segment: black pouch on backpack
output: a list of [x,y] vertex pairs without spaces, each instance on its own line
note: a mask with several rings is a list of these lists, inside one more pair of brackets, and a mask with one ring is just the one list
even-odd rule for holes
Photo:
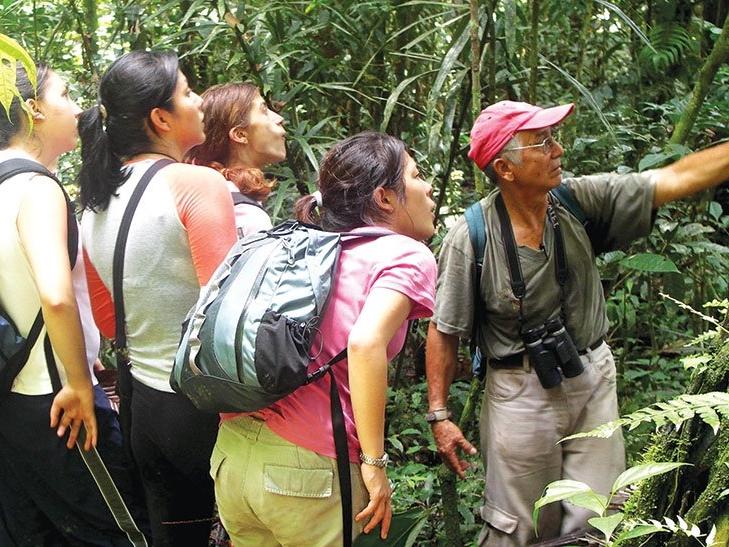
[[27,338],[22,336],[11,318],[4,310],[0,307],[0,395],[8,393],[14,380],[27,361],[30,351],[38,337],[43,324],[42,316],[39,312]]

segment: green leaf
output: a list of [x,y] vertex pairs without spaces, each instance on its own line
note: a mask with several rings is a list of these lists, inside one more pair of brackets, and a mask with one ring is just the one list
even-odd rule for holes
[[638,38],[646,44],[646,46],[656,53],[658,53],[655,49],[646,35],[642,31],[639,26],[616,5],[610,2],[603,0],[594,0],[598,3],[615,12],[635,33]]
[[418,78],[430,72],[426,72],[405,79],[398,85],[388,98],[384,110],[382,122],[380,125],[380,132],[386,132],[388,124],[395,106],[396,106],[398,99],[403,90],[411,83]]
[[666,272],[673,272],[680,273],[676,266],[671,260],[659,255],[648,253],[640,253],[621,260],[620,264],[627,268],[641,271],[665,273]]
[[393,435],[393,436],[388,437],[388,441],[392,444],[394,448],[401,452],[405,451],[404,450],[404,447],[402,443],[397,437],[397,436]]
[[663,531],[663,527],[650,524],[639,524],[630,530],[621,533],[615,541],[614,545],[616,546],[623,541]]
[[607,497],[598,493],[593,491],[572,495],[567,501],[572,504],[589,510],[599,515],[603,515],[607,507],[608,501]]
[[606,541],[609,541],[615,529],[624,518],[624,514],[622,512],[618,512],[612,515],[604,517],[595,517],[588,519],[588,523],[602,532],[605,536]]
[[[717,532],[716,525],[712,525],[712,527],[710,531],[705,540],[705,545],[708,547],[715,547],[715,540]],[[716,545],[716,547],[721,547],[717,545]]]
[[722,205],[715,201],[712,201],[709,205],[709,213],[716,221],[720,218],[723,213]]
[[540,61],[559,72],[567,81],[571,83],[585,99],[590,107],[592,108],[613,139],[618,142],[612,127],[597,101],[587,87],[562,68],[548,60],[547,58],[540,54],[539,55]]
[[590,437],[601,438],[609,438],[616,431],[622,427],[623,421],[619,419],[603,424],[592,430],[587,432],[582,432],[571,435],[560,440],[559,443],[561,443],[570,440]]
[[612,488],[612,493],[615,493],[627,486],[641,481],[654,476],[668,472],[683,466],[690,465],[685,463],[667,462],[657,463],[644,464],[632,467],[623,472],[615,481]]
[[658,167],[662,165],[671,159],[671,155],[661,152],[660,153],[648,154],[643,157],[639,162],[638,166],[638,170],[642,172],[642,171],[656,167]]
[[539,510],[544,506],[554,502],[568,499],[573,496],[589,492],[593,492],[591,488],[582,482],[570,480],[559,480],[551,483],[547,485],[544,495],[534,503],[533,519],[535,530],[537,529]]
[[34,88],[37,86],[37,77],[35,64],[30,56],[22,46],[15,40],[1,33],[0,34],[0,54],[21,62],[27,73],[28,77]]

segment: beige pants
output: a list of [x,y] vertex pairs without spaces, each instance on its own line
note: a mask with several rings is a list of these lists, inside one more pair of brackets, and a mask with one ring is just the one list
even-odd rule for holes
[[604,344],[582,357],[585,371],[575,378],[564,378],[560,386],[547,390],[542,388],[533,370],[488,369],[480,420],[481,447],[486,467],[486,485],[481,515],[485,522],[478,545],[492,547],[523,547],[532,542],[552,538],[580,529],[595,514],[567,503],[553,503],[541,509],[537,537],[532,521],[534,502],[541,496],[546,485],[561,478],[585,482],[599,493],[608,494],[615,478],[625,469],[625,459],[622,433],[617,431],[608,439],[578,439],[556,445],[559,440],[573,433],[589,430],[618,417],[615,363],[608,345]]
[[[325,546],[340,547],[342,543],[342,514],[336,460],[297,446],[276,435],[261,421],[251,417],[242,417],[222,422],[211,460],[211,474],[215,482],[215,494],[222,522],[236,547],[252,546],[263,547],[284,545],[297,546]],[[353,517],[365,507],[369,498],[361,477],[359,466],[349,463],[352,482]],[[353,538],[361,532],[361,526],[353,521]]]

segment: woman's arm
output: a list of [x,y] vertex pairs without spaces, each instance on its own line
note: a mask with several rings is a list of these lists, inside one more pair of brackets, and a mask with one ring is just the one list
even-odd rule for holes
[[[369,294],[348,339],[348,358],[349,381],[355,424],[362,451],[365,455],[375,458],[381,457],[384,452],[385,403],[387,383],[387,346],[397,331],[407,319],[411,311],[412,303],[407,296],[394,290],[383,288],[373,288]],[[369,518],[363,532],[368,533],[378,525],[382,523],[381,538],[386,538],[392,516],[391,489],[384,469],[361,463],[362,476],[370,497],[368,506],[354,518],[358,521]]]
[[59,437],[70,431],[67,444],[69,449],[74,447],[82,422],[86,429],[86,440],[84,448],[88,450],[96,444],[97,433],[92,386],[86,361],[84,340],[72,283],[67,241],[67,205],[61,190],[56,183],[44,177],[33,177],[28,184],[16,221],[21,245],[28,260],[39,296],[44,320],[50,340],[66,373],[67,383],[55,397],[50,411],[50,426],[57,429]]

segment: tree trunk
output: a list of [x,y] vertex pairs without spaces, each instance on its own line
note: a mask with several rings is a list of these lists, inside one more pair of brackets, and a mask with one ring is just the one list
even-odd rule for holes
[[[471,109],[474,122],[480,113],[481,109],[481,97],[480,56],[479,25],[479,0],[469,0],[470,14],[470,47],[472,84],[471,97]],[[476,164],[472,162],[474,180],[474,184],[477,196],[481,196],[485,191],[485,178],[483,174]]]
[[496,91],[496,53],[497,41],[495,19],[496,21],[496,11],[498,0],[490,0],[487,5],[488,13],[488,24],[487,28],[488,36],[488,77],[487,100],[489,104],[495,103]]
[[[463,544],[460,531],[460,515],[458,511],[458,497],[456,489],[456,475],[443,464],[438,472],[439,484],[440,482],[444,522],[444,526],[448,540],[448,546],[459,547]],[[482,388],[482,382],[475,376],[471,382],[471,386],[458,423],[459,427],[466,435],[478,407],[478,401]]]
[[[626,517],[631,518],[653,519],[662,520],[665,515],[673,519],[680,515],[689,523],[698,525],[706,534],[714,523],[723,534],[729,534],[729,499],[720,495],[729,486],[729,468],[726,464],[729,460],[729,416],[722,416],[718,435],[698,417],[683,424],[678,431],[671,427],[657,433],[644,456],[644,463],[665,461],[684,462],[693,464],[674,472],[654,477],[644,482],[626,504]],[[694,373],[687,393],[694,394],[716,391],[726,391],[729,384],[729,342],[724,342],[710,364]],[[624,544],[627,546],[682,546],[695,545],[689,538],[676,536],[669,539],[664,533],[646,540],[642,538]]]
[[704,63],[698,75],[691,98],[672,135],[670,142],[674,144],[685,144],[711,84],[718,69],[729,57],[729,16],[724,22],[722,31],[711,52]]
[[531,13],[531,32],[529,54],[529,66],[530,70],[529,81],[529,101],[533,104],[537,102],[537,87],[538,65],[538,49],[539,27],[539,18],[540,0],[532,0]]

